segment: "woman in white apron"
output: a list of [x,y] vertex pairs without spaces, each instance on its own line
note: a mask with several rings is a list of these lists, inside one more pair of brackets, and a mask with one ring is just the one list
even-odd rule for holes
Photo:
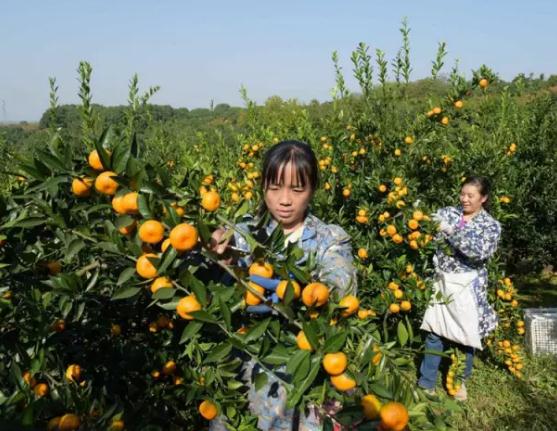
[[[481,340],[497,327],[497,315],[487,300],[487,290],[488,280],[486,262],[495,253],[501,232],[500,224],[485,209],[488,203],[490,188],[487,179],[480,177],[469,177],[464,182],[461,189],[459,206],[442,208],[433,216],[439,223],[441,244],[434,257],[434,263],[436,270],[436,279],[430,305],[426,311],[421,329],[428,331],[425,342],[425,351],[443,352],[450,342],[456,343],[466,355],[465,379],[471,376],[474,348],[482,349]],[[426,353],[420,367],[419,386],[431,393],[435,388],[439,366],[442,358],[438,355]],[[464,382],[454,397],[459,400],[466,400],[467,396]]]

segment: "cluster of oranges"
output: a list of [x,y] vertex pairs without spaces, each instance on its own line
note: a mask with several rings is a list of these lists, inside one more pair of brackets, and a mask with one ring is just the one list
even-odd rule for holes
[[449,117],[445,115],[442,115],[442,108],[438,106],[436,106],[426,113],[427,118],[433,120],[440,121],[438,122],[446,127],[449,123]]
[[177,363],[171,359],[164,363],[160,370],[156,369],[152,370],[150,374],[154,380],[169,379],[173,382],[171,383],[177,386],[184,384],[184,379],[179,375]]
[[464,362],[458,353],[452,353],[450,354],[451,363],[447,372],[445,385],[450,396],[455,396],[461,387],[462,382],[462,378],[464,371]]
[[515,143],[511,143],[508,148],[507,147],[506,154],[507,156],[511,156],[514,155],[517,149],[517,144]]
[[[406,226],[409,230],[406,237],[408,245],[412,250],[417,250],[421,247],[425,247],[432,239],[432,235],[428,234],[424,234],[420,231],[421,223],[430,221],[430,217],[426,215],[420,210],[414,210],[410,219],[406,222]],[[384,225],[379,227],[379,235],[384,238],[388,236],[396,244],[402,244],[404,241],[403,232],[399,232],[396,225],[388,222],[391,217],[391,215],[387,210],[378,216],[378,221]]]
[[408,299],[404,299],[404,292],[402,289],[400,284],[393,281],[390,281],[387,286],[388,290],[392,293],[393,298],[401,303],[393,302],[389,305],[389,312],[393,314],[399,313],[400,311],[407,312],[411,310],[411,303]]
[[523,357],[522,346],[518,344],[512,344],[510,340],[506,339],[497,342],[496,353],[503,357],[503,361],[506,366],[511,374],[518,378],[523,378],[522,370],[524,366],[523,361]]
[[509,301],[511,306],[514,308],[518,308],[518,301],[512,297],[516,294],[516,288],[515,290],[512,280],[508,277],[498,280],[500,286],[497,290],[497,297],[504,301]]
[[368,419],[372,420],[381,419],[377,429],[379,431],[404,431],[409,421],[409,414],[407,409],[402,403],[396,402],[388,402],[384,404],[373,394],[367,394],[362,397],[361,401],[361,405],[364,415]]

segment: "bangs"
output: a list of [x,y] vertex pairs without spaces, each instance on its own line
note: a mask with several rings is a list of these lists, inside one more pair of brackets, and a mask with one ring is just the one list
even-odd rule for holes
[[283,185],[286,181],[286,166],[290,163],[292,167],[292,177],[288,179],[294,184],[304,188],[308,186],[311,188],[312,192],[316,190],[318,181],[318,175],[317,160],[311,148],[308,144],[297,141],[283,141],[271,148],[265,155],[262,168],[261,185],[264,191],[272,184]]

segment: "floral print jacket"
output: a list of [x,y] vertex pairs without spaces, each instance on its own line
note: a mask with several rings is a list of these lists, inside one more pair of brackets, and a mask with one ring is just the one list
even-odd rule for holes
[[438,270],[446,272],[462,272],[476,270],[479,277],[472,283],[480,317],[479,328],[481,337],[486,336],[497,327],[497,315],[487,300],[487,290],[488,280],[486,262],[495,253],[501,234],[501,225],[488,212],[483,209],[470,221],[464,223],[462,207],[457,207],[446,207],[437,211],[436,216],[455,229],[451,234],[440,233],[440,237],[445,240],[446,247],[439,247],[434,258],[434,264]]

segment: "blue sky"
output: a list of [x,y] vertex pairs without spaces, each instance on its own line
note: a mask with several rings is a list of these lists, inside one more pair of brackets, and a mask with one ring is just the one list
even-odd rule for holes
[[387,2],[356,0],[207,1],[81,0],[4,0],[0,8],[0,121],[38,120],[48,105],[48,76],[57,77],[60,103],[77,103],[78,80],[76,70],[80,60],[88,60],[93,66],[93,102],[109,105],[126,104],[128,80],[137,71],[142,89],[152,85],[161,85],[161,91],[152,99],[153,103],[192,108],[209,106],[210,102],[240,105],[239,87],[245,85],[251,98],[260,103],[272,95],[308,101],[312,99],[327,100],[335,81],[330,53],[337,49],[350,89],[358,89],[350,75],[350,54],[360,41],[385,51],[389,59],[395,56],[401,42],[399,29],[402,18],[407,16],[411,30],[412,79],[427,77],[439,42],[445,40],[449,53],[444,71],[448,72],[456,58],[460,60],[460,69],[467,74],[484,63],[491,67],[504,79],[510,79],[518,73],[557,74],[557,4],[554,0],[441,2],[428,0],[416,1],[404,0]]

